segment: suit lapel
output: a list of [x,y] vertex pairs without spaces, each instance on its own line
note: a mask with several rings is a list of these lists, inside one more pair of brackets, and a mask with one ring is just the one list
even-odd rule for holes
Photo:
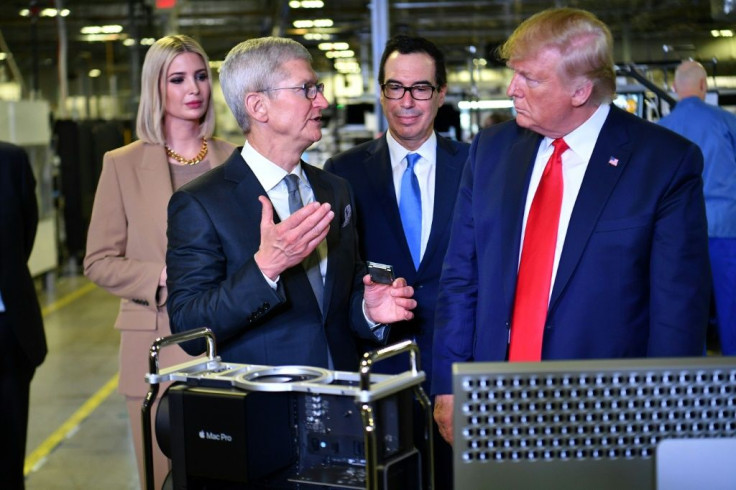
[[436,165],[435,172],[435,190],[432,225],[426,249],[419,269],[423,269],[422,264],[431,263],[433,255],[437,253],[437,249],[442,239],[441,235],[447,232],[447,223],[450,223],[457,195],[457,183],[460,178],[465,161],[456,147],[444,137],[437,135]]
[[414,264],[405,236],[399,210],[394,183],[389,149],[385,135],[373,143],[367,151],[368,155],[362,163],[365,175],[371,188],[371,193],[375,198],[375,205],[381,208],[382,213],[389,227],[393,231],[392,235],[396,241],[396,243],[404,257],[403,261],[408,264]]
[[142,196],[141,205],[150,206],[148,211],[150,216],[159,232],[157,238],[164,241],[158,244],[161,250],[166,250],[167,216],[168,203],[173,192],[173,187],[168,162],[162,145],[142,144],[140,160],[131,164],[138,166],[141,172],[136,172],[140,177],[140,187]]
[[403,247],[408,261],[412,261],[410,252],[405,240],[397,201],[390,155],[385,135],[376,141],[370,150],[370,155],[364,162],[364,173],[368,177],[372,190],[372,195],[377,197],[376,204],[383,209],[383,214],[391,229],[395,230],[398,236],[403,237],[399,241],[403,243]]
[[[509,305],[513,305],[513,299],[515,294],[520,250],[521,250],[521,233],[526,199],[533,166],[542,137],[530,131],[523,130],[521,136],[515,140],[509,152],[508,160],[510,163],[507,169],[508,173],[503,185],[503,208],[500,219],[502,228],[500,236],[510,238],[503,241],[502,250],[502,256],[504,271],[504,295]],[[490,192],[497,192],[497,189],[486,189]],[[478,196],[481,200],[483,196]]]
[[[150,204],[149,213],[161,232],[157,235],[165,238],[167,231],[167,213],[168,203],[173,193],[173,187],[168,160],[162,146],[142,143],[140,159],[131,162],[132,165],[137,165],[140,170],[142,195],[152,200]],[[218,144],[212,144],[210,158],[211,162],[223,162],[229,156],[224,150],[230,153],[230,147]],[[166,242],[160,244],[162,250],[166,250]],[[241,162],[243,161],[238,152],[238,157]]]
[[340,224],[344,218],[342,214],[343,210],[339,209],[333,189],[326,182],[315,168],[302,162],[302,168],[309,181],[313,191],[316,201],[322,203],[329,202],[335,214],[326,238],[328,251],[328,258],[326,274],[324,284],[324,292],[322,309],[324,319],[329,310],[336,271],[334,270],[335,266],[329,259],[330,251],[339,246],[339,232]]
[[[253,230],[253,239],[260,243],[260,226],[262,206],[258,200],[258,196],[268,196],[267,192],[262,186],[255,175],[242,157],[242,147],[240,147],[224,162],[224,179],[233,183],[235,187],[236,205],[242,209],[242,213],[245,219],[251,220],[250,227],[244,224],[249,230]],[[274,210],[274,222],[278,223],[280,219]]]
[[[590,237],[608,200],[631,157],[631,147],[628,133],[616,108],[611,105],[611,111],[599,135],[583,179],[579,194],[574,205],[550,299],[550,312],[559,299],[579,261]],[[615,166],[608,163],[613,157],[619,160]]]

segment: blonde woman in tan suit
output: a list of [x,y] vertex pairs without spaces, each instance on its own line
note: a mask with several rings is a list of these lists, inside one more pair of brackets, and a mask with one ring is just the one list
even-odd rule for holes
[[[147,353],[155,338],[170,335],[169,320],[165,305],[167,298],[165,256],[166,252],[167,204],[174,190],[227,160],[235,146],[213,137],[214,119],[208,58],[198,43],[185,35],[172,35],[159,39],[148,51],[142,68],[141,97],[137,118],[137,133],[140,140],[105,154],[88,233],[84,272],[89,279],[121,299],[115,327],[121,331],[119,392],[126,397],[142,488],[145,483],[141,428],[141,406],[148,387],[143,378],[148,369]],[[169,462],[158,447],[153,436],[155,488],[161,488],[169,468]],[[185,361],[187,355],[176,346],[162,351],[162,364]]]

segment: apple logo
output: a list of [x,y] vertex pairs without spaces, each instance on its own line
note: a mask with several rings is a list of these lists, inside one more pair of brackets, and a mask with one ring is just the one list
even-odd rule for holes
[[199,436],[201,439],[205,439],[206,437],[205,432],[204,430],[200,430],[199,432]]

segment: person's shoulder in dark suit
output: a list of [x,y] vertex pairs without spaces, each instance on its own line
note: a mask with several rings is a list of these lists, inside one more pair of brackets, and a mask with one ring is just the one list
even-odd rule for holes
[[386,148],[385,136],[377,139],[364,142],[354,146],[331,157],[325,163],[323,169],[327,172],[333,174],[340,175],[356,162],[364,161],[367,158],[371,157],[382,146]]
[[644,119],[611,105],[611,113],[608,120],[602,130],[602,135],[606,130],[606,126],[610,123],[623,125],[626,129],[627,135],[638,152],[643,151],[651,152],[652,156],[651,163],[657,162],[661,165],[677,164],[682,155],[698,154],[697,162],[702,172],[702,153],[698,146],[688,139],[662,126]]
[[27,155],[24,149],[14,144],[2,141],[0,141],[0,152],[3,156],[12,157],[16,160],[23,160],[28,161]]

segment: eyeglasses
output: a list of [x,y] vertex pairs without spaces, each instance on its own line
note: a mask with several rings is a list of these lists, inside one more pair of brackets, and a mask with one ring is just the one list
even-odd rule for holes
[[388,99],[402,99],[408,90],[410,93],[412,98],[416,100],[427,100],[432,98],[433,94],[437,87],[427,84],[419,84],[408,87],[397,83],[383,83],[381,87],[383,95]]
[[284,87],[270,88],[257,91],[262,92],[272,91],[294,89],[292,90],[300,89],[304,91],[304,95],[307,99],[311,100],[315,99],[318,93],[322,94],[324,91],[324,83],[313,83],[309,82],[311,83],[306,83],[300,86],[288,87]]

